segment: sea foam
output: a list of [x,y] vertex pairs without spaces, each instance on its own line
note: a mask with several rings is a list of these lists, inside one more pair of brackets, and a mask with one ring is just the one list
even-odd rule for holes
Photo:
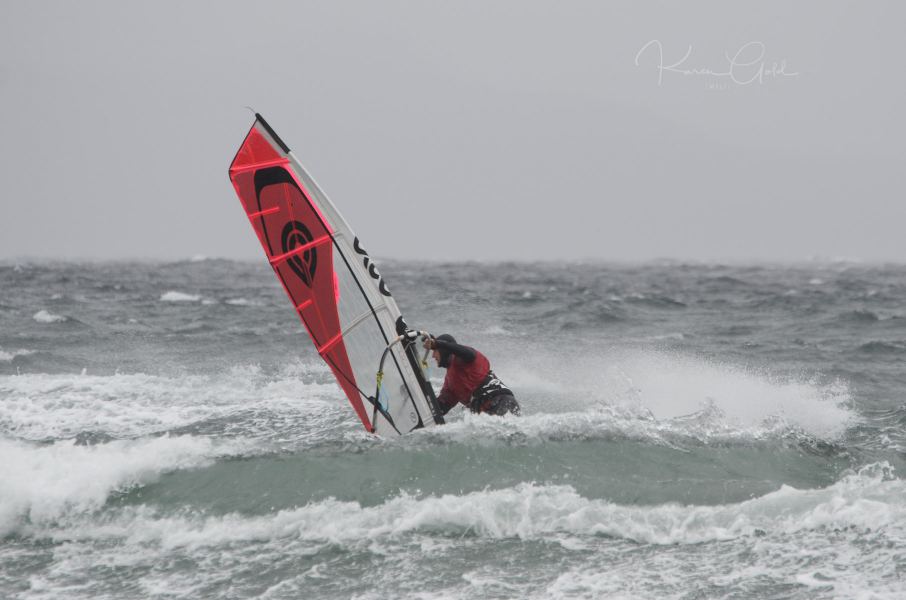
[[56,323],[66,321],[66,317],[54,314],[46,310],[41,310],[33,315],[33,320],[39,323],[43,323],[47,324],[52,323]]
[[201,296],[177,291],[168,291],[161,295],[160,300],[167,302],[196,302],[201,300]]
[[18,356],[25,356],[29,355],[34,354],[34,351],[30,350],[21,349],[9,351],[5,351],[0,347],[0,362],[10,362]]
[[[297,539],[354,548],[411,533],[470,536],[494,539],[558,539],[564,533],[577,539],[602,536],[655,545],[697,544],[748,537],[776,536],[823,530],[845,531],[849,529],[887,531],[896,537],[906,533],[906,481],[892,478],[892,469],[885,463],[875,463],[847,475],[829,487],[812,490],[784,486],[774,492],[740,503],[712,506],[669,504],[646,506],[619,505],[602,499],[584,498],[570,486],[524,483],[502,489],[422,497],[403,493],[376,506],[363,506],[357,502],[328,499],[262,516],[182,514],[166,516],[146,507],[123,509],[117,517],[95,530],[89,521],[78,525],[77,537],[117,537],[137,543],[158,542],[168,547],[181,546],[197,547],[256,540]],[[162,463],[168,468],[195,464],[204,453],[199,451],[167,461],[163,458],[152,471],[160,473]],[[98,487],[105,489],[137,481],[134,468]],[[59,502],[51,502],[50,514],[57,514]],[[29,530],[32,535],[45,535],[40,527]],[[85,493],[89,505],[96,496]]]
[[187,436],[174,437],[165,436],[149,439],[130,441],[116,441],[92,446],[76,445],[72,440],[43,445],[0,439],[0,511],[0,538],[26,522],[33,524],[48,523],[72,513],[89,513],[100,508],[111,494],[155,481],[163,473],[179,469],[199,467],[210,463],[214,455],[221,453],[210,439]]
[[225,303],[232,306],[241,306],[245,307],[252,306],[262,306],[262,303],[257,301],[249,300],[245,298],[235,298],[231,299],[226,299]]
[[[83,433],[98,434],[121,438],[142,436],[172,430],[215,419],[222,419],[247,411],[263,411],[275,419],[286,420],[288,415],[300,415],[307,410],[354,418],[347,406],[341,403],[336,385],[331,381],[320,382],[325,376],[318,366],[313,372],[304,365],[291,364],[285,367],[286,374],[267,378],[255,367],[236,367],[220,374],[171,377],[138,373],[106,376],[66,374],[28,374],[0,377],[0,432],[20,438],[39,441],[73,437]],[[276,434],[267,423],[246,423],[244,434],[256,432],[265,438]]]

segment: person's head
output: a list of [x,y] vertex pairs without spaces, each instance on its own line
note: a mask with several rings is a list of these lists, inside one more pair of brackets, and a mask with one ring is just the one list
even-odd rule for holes
[[[450,353],[436,348],[432,351],[432,355],[436,363],[439,367],[447,368],[449,365],[450,357]],[[456,340],[450,334],[441,334],[434,339],[456,344]]]

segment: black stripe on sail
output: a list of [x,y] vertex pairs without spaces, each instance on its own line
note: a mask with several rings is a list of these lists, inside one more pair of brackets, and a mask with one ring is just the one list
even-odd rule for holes
[[284,153],[291,153],[289,148],[276,133],[266,121],[259,113],[255,113],[256,118],[261,124],[272,138],[280,147]]
[[270,185],[281,184],[285,184],[290,186],[302,193],[302,191],[289,172],[284,168],[280,166],[269,167],[256,170],[254,176],[255,192],[258,199],[260,209],[260,194],[262,189]]

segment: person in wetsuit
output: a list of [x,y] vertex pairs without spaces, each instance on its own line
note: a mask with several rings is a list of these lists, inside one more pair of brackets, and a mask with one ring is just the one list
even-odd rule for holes
[[469,408],[472,412],[497,415],[520,414],[520,407],[512,392],[492,371],[488,360],[485,356],[473,348],[457,344],[455,339],[449,334],[443,334],[433,338],[427,338],[424,342],[424,348],[433,350],[433,357],[439,366],[447,369],[445,380],[441,391],[437,398],[444,415],[459,402]]

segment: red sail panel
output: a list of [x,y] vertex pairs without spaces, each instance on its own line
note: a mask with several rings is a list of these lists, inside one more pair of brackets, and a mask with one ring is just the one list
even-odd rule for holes
[[278,143],[262,132],[260,121],[256,121],[244,141],[230,168],[230,178],[271,265],[308,331],[319,353],[329,366],[367,430],[372,429],[343,341],[338,308],[339,292],[334,271],[332,232],[294,172]]

